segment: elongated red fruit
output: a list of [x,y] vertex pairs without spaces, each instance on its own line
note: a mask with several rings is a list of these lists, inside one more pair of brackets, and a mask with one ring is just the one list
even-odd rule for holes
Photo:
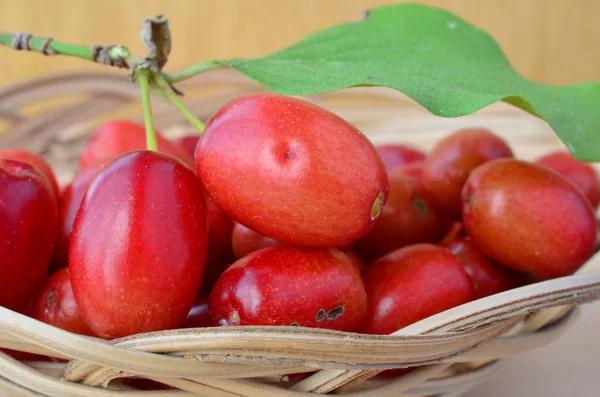
[[434,193],[437,198],[440,209],[458,220],[461,214],[461,190],[472,170],[486,162],[498,158],[510,158],[514,156],[510,147],[502,138],[485,128],[465,128],[456,131],[437,142],[425,161],[423,172],[423,179],[426,187]]
[[293,325],[349,331],[354,330],[365,314],[366,306],[366,294],[358,268],[344,253],[337,249],[275,246],[252,252],[230,266],[217,281],[209,298],[209,309],[214,320],[221,326],[240,325]]
[[53,252],[57,227],[57,215],[56,200],[49,184],[39,170],[32,165],[21,161],[0,159],[0,306],[19,311],[24,310],[45,277]]
[[461,263],[446,249],[430,244],[416,244],[396,250],[373,263],[368,269],[365,276],[365,285],[368,296],[368,307],[367,314],[358,331],[371,334],[389,334],[425,318],[468,302],[474,299],[475,293],[471,280]]
[[388,191],[387,175],[382,160],[374,147],[360,131],[343,119],[324,109],[300,99],[274,94],[244,96],[232,101],[222,107],[210,121],[196,151],[197,169],[208,196],[236,221],[266,236],[285,243],[315,246],[339,246],[357,239],[369,231],[387,199]]
[[95,333],[104,338],[116,338],[138,333],[177,328],[186,317],[193,304],[204,274],[208,234],[205,199],[199,181],[194,171],[172,156],[146,151],[135,151],[120,156],[105,166],[88,188],[74,223],[71,239],[69,266],[74,294],[86,322]]
[[[103,124],[94,131],[80,154],[80,163],[81,167],[86,168],[102,159],[111,159],[120,154],[130,151],[146,149],[146,134],[144,125],[124,120],[114,120]],[[185,149],[171,141],[163,137],[160,132],[156,132],[157,143],[159,151],[168,154],[172,155],[193,168],[194,162]]]
[[25,162],[37,168],[46,179],[50,185],[57,200],[60,195],[60,189],[55,175],[49,163],[44,158],[39,155],[24,149],[5,149],[0,151],[0,158],[16,160]]
[[596,248],[597,224],[592,207],[582,192],[563,176],[543,166],[516,159],[496,159],[480,166],[471,173],[462,191],[464,226],[471,239],[490,259],[515,270],[529,272],[541,278],[554,278],[571,274],[590,258]]

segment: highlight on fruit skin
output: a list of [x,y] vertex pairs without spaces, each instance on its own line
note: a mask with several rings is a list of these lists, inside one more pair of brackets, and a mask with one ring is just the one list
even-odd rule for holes
[[211,119],[196,149],[196,166],[207,196],[234,220],[272,239],[290,244],[308,246],[339,246],[358,239],[372,228],[381,204],[385,204],[389,189],[386,171],[380,156],[371,142],[355,127],[334,113],[301,99],[275,94],[256,94],[239,97],[222,106]]

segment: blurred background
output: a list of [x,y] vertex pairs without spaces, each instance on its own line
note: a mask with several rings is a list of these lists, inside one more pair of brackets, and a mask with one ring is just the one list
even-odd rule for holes
[[[37,0],[19,1],[1,0],[2,10],[0,14],[0,30],[7,32],[23,32],[52,37],[60,41],[87,44],[123,44],[139,55],[143,54],[139,38],[139,27],[144,17],[162,13],[169,19],[173,37],[173,50],[167,69],[174,70],[203,60],[261,56],[289,45],[308,34],[335,24],[359,19],[363,10],[381,5],[401,2],[401,0],[311,0],[294,1],[270,0],[114,0],[92,1],[66,0]],[[517,70],[527,77],[547,84],[567,84],[591,80],[600,81],[600,52],[597,45],[600,27],[596,20],[600,12],[600,0],[423,0],[419,3],[445,8],[490,33],[499,43]],[[39,55],[0,49],[0,86],[50,73],[71,70],[106,70],[106,67],[62,57],[43,58]]]

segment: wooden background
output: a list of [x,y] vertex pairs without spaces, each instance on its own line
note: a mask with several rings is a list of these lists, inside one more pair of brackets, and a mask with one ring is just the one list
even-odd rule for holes
[[[263,55],[286,46],[308,34],[341,22],[353,21],[360,18],[360,12],[371,7],[398,2],[391,0],[116,0],[90,1],[68,0],[30,0],[26,1],[0,0],[0,30],[8,32],[22,31],[51,37],[66,42],[93,44],[124,44],[139,54],[143,54],[139,40],[139,27],[143,17],[162,13],[169,18],[174,41],[172,56],[167,69],[172,70],[207,59]],[[565,84],[591,80],[600,81],[600,52],[598,44],[600,29],[597,18],[600,13],[600,0],[421,0],[422,3],[446,8],[491,33],[498,41],[515,67],[524,75],[537,81],[554,84]],[[89,64],[83,61],[65,58],[44,58],[37,54],[25,54],[0,47],[0,86],[47,73],[69,70],[101,70],[101,66]]]

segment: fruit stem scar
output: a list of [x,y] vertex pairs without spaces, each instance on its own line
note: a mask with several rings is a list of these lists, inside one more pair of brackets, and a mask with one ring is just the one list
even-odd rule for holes
[[374,220],[378,218],[384,206],[385,195],[383,190],[381,190],[373,203],[371,210],[371,220]]
[[229,318],[230,324],[235,325],[239,325],[240,321],[240,317],[238,312],[239,311],[235,310],[231,312]]

